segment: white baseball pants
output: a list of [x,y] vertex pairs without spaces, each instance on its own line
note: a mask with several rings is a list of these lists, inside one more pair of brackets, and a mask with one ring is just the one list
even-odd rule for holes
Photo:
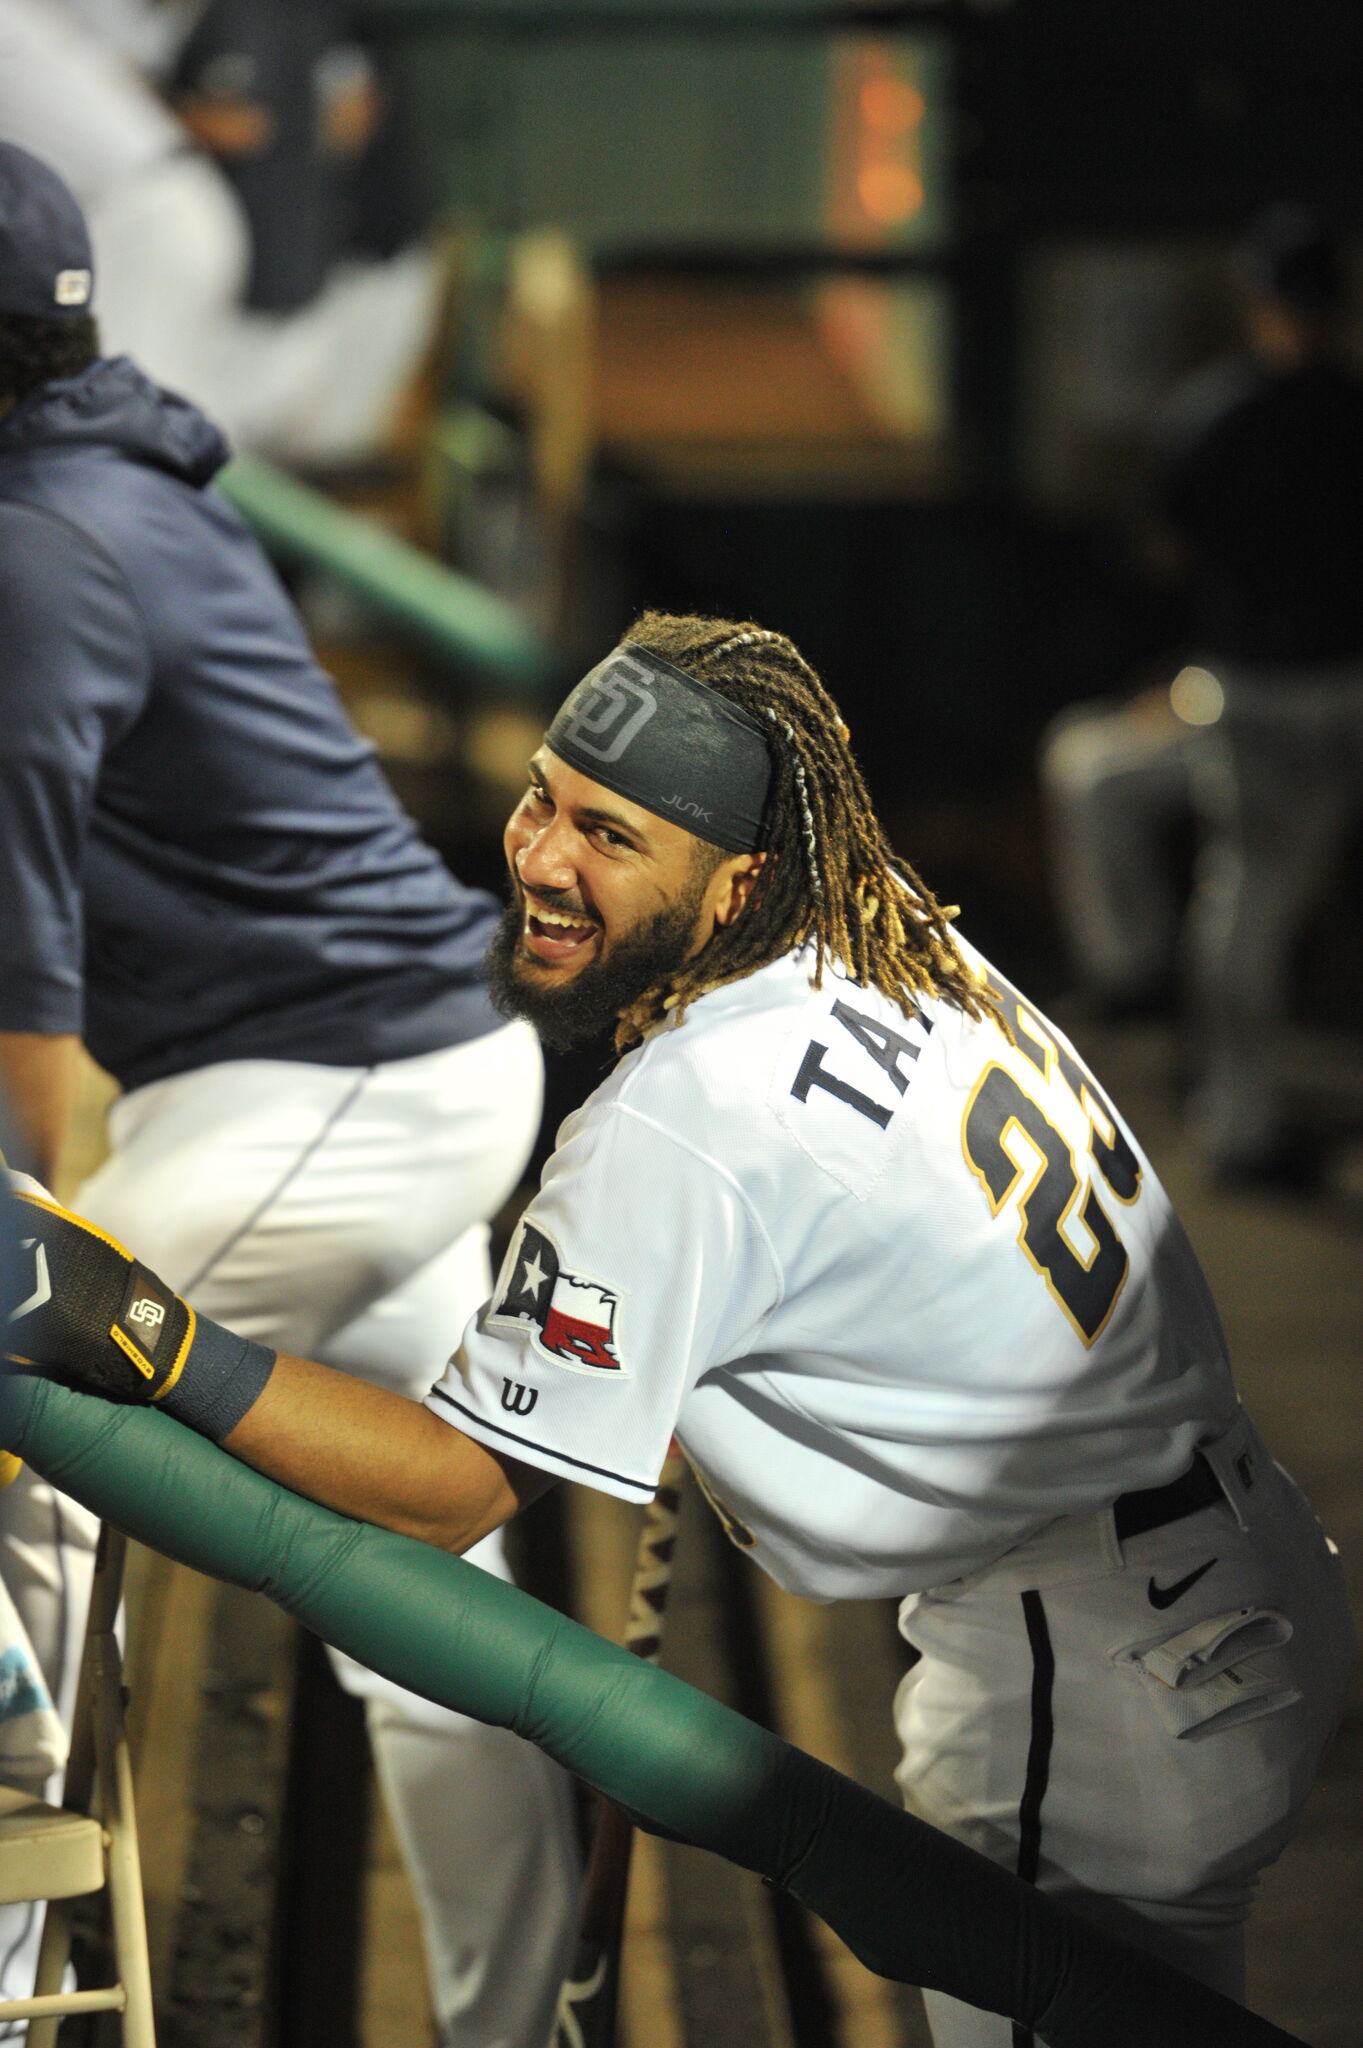
[[[263,1060],[224,1063],[139,1089],[113,1105],[110,1157],[77,1194],[74,1206],[121,1240],[206,1313],[242,1333],[420,1397],[435,1380],[490,1287],[486,1222],[514,1187],[538,1128],[542,1066],[532,1030],[519,1022],[439,1053],[362,1070]],[[530,1743],[428,1704],[338,1656],[341,1683],[366,1699],[378,1774],[421,1908],[442,2048],[536,2048],[547,2039],[575,1928],[578,1858],[569,1779]],[[0,1500],[2,1565],[68,1723],[93,1558],[94,1519],[26,1472]],[[0,1910],[0,1961],[11,1950],[5,1993],[36,1960],[36,1929],[16,1951],[26,1909]],[[470,1553],[485,1568],[506,1575],[500,1533]]]
[[[1232,1996],[1243,1996],[1244,1929],[1259,1871],[1285,1847],[1342,1709],[1355,1646],[1340,1567],[1307,1503],[1241,1414],[1227,1435],[1202,1447],[1227,1498],[1121,1543],[1110,1511],[1059,1519],[989,1568],[904,1602],[900,1628],[922,1657],[899,1687],[895,1715],[905,1755],[897,1776],[908,1808],[1081,1912]],[[936,2048],[1030,2048],[1032,2034],[938,1993],[925,1994]]]
[[1212,1162],[1232,1169],[1268,1158],[1284,1134],[1287,1107],[1275,1060],[1290,1010],[1293,944],[1363,806],[1363,661],[1321,668],[1265,670],[1217,663],[1225,698],[1225,712],[1195,756],[1194,788],[1206,837],[1189,917],[1188,970],[1206,1064],[1192,1107],[1200,1141]]
[[1172,830],[1192,816],[1194,754],[1204,735],[1138,704],[1098,702],[1076,705],[1059,716],[1043,739],[1038,768],[1047,804],[1052,848],[1052,881],[1071,957],[1087,991],[1111,1000],[1138,999],[1173,983],[1182,910],[1166,843]]

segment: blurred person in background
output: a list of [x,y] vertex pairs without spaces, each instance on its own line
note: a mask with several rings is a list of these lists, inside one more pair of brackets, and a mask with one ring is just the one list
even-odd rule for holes
[[1174,679],[1123,704],[1081,705],[1058,719],[1043,744],[1041,770],[1055,845],[1057,897],[1083,987],[1099,1015],[1117,1019],[1164,1013],[1175,1006],[1182,899],[1169,842],[1192,822],[1198,839],[1197,876],[1183,941],[1195,1043],[1194,1131],[1208,1165],[1219,1178],[1289,1184],[1311,1177],[1314,1149],[1292,1125],[1274,1069],[1290,994],[1292,944],[1363,794],[1363,385],[1345,360],[1346,280],[1340,248],[1305,210],[1280,206],[1256,222],[1239,254],[1248,350],[1197,374],[1176,395],[1164,423],[1165,452],[1152,554],[1161,571],[1185,579],[1193,615],[1191,658]]
[[[373,166],[372,148],[385,126],[385,99],[373,59],[347,23],[347,11],[326,0],[297,0],[284,10],[269,0],[209,0],[180,50],[163,91],[199,147],[213,156],[236,191],[251,226],[252,254],[247,303],[265,312],[292,313],[322,291],[335,264],[357,258],[357,184]],[[393,164],[380,167],[392,249],[421,230],[404,180],[394,206]]]
[[1250,360],[1199,381],[1185,395],[1158,504],[1175,562],[1186,570],[1194,609],[1195,661],[1208,678],[1207,743],[1195,752],[1197,799],[1204,837],[1189,924],[1189,973],[1201,1072],[1193,1103],[1198,1140],[1210,1168],[1224,1178],[1291,1182],[1310,1175],[1315,1165],[1309,1140],[1293,1128],[1275,1066],[1291,993],[1293,944],[1363,797],[1363,382],[1345,360],[1347,281],[1341,249],[1308,212],[1280,207],[1257,223],[1243,251]]
[[1078,983],[1079,1007],[1096,1021],[1126,1023],[1172,1015],[1177,1007],[1177,957],[1185,902],[1171,849],[1186,828],[1193,808],[1193,754],[1202,730],[1186,725],[1172,709],[1168,682],[1160,679],[1121,701],[1086,701],[1069,707],[1054,720],[1041,740],[1039,770],[1049,829],[1052,887]]
[[[542,1066],[533,1031],[494,1012],[482,968],[498,905],[452,878],[395,800],[368,746],[350,726],[271,568],[239,517],[210,487],[228,452],[214,425],[125,360],[101,358],[93,318],[90,244],[75,200],[48,166],[0,143],[0,842],[0,1074],[31,1168],[50,1181],[68,1125],[80,1041],[124,1088],[110,1115],[110,1155],[78,1197],[106,1232],[147,1244],[199,1307],[418,1399],[439,1376],[466,1320],[490,1292],[487,1222],[517,1183],[538,1124]],[[421,1907],[442,2048],[536,2048],[547,2037],[572,1935],[578,1859],[569,1780],[529,1743],[426,1703],[339,1657],[340,1682],[365,1701],[377,1770]],[[68,1727],[97,1534],[94,1518],[23,1468],[0,1493],[0,1568]],[[0,1907],[0,1996],[27,1995],[36,1959],[38,1908]],[[505,1575],[500,1536],[476,1560]]]
[[310,467],[355,464],[382,452],[436,330],[445,277],[437,248],[415,239],[388,256],[337,261],[344,247],[342,192],[351,164],[375,134],[381,104],[367,62],[325,0],[279,9],[241,0],[0,0],[0,136],[37,154],[59,171],[86,211],[101,277],[101,329],[109,353],[129,353],[160,385],[182,392],[210,414],[236,444]]

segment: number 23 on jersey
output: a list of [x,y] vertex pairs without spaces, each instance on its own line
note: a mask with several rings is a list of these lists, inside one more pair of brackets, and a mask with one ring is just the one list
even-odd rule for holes
[[[1091,1346],[1106,1326],[1127,1277],[1130,1259],[1093,1179],[1040,1103],[1007,1067],[991,1061],[975,1085],[963,1117],[962,1142],[965,1157],[996,1215],[1016,1199],[1020,1247],[1084,1342]],[[1017,1048],[1039,1072],[1045,1093],[1059,1084],[1067,1088],[1088,1117],[1087,1153],[1111,1200],[1129,1206],[1139,1193],[1142,1169],[1109,1104],[1089,1074],[1002,979],[991,974],[990,983],[1001,1004]]]

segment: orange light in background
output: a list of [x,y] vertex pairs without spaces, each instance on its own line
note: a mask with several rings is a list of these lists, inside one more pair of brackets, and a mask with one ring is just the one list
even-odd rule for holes
[[862,118],[867,126],[887,134],[901,134],[920,126],[925,113],[925,103],[921,92],[900,78],[882,72],[865,80],[859,95]]
[[921,136],[927,110],[924,95],[912,77],[913,55],[886,37],[858,37],[844,42],[836,55],[830,145],[830,223],[836,241],[848,247],[873,247],[904,228],[926,204]]
[[924,200],[924,190],[921,177],[904,165],[891,161],[873,163],[862,167],[857,180],[857,194],[865,213],[875,222],[889,227],[906,221],[921,208]]

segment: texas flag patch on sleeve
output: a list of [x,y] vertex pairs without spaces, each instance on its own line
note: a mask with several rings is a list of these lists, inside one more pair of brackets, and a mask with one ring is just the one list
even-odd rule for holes
[[616,1346],[616,1327],[620,1293],[591,1278],[565,1270],[557,1248],[545,1232],[525,1220],[520,1225],[485,1316],[485,1325],[531,1332],[538,1349],[568,1369],[627,1376]]

